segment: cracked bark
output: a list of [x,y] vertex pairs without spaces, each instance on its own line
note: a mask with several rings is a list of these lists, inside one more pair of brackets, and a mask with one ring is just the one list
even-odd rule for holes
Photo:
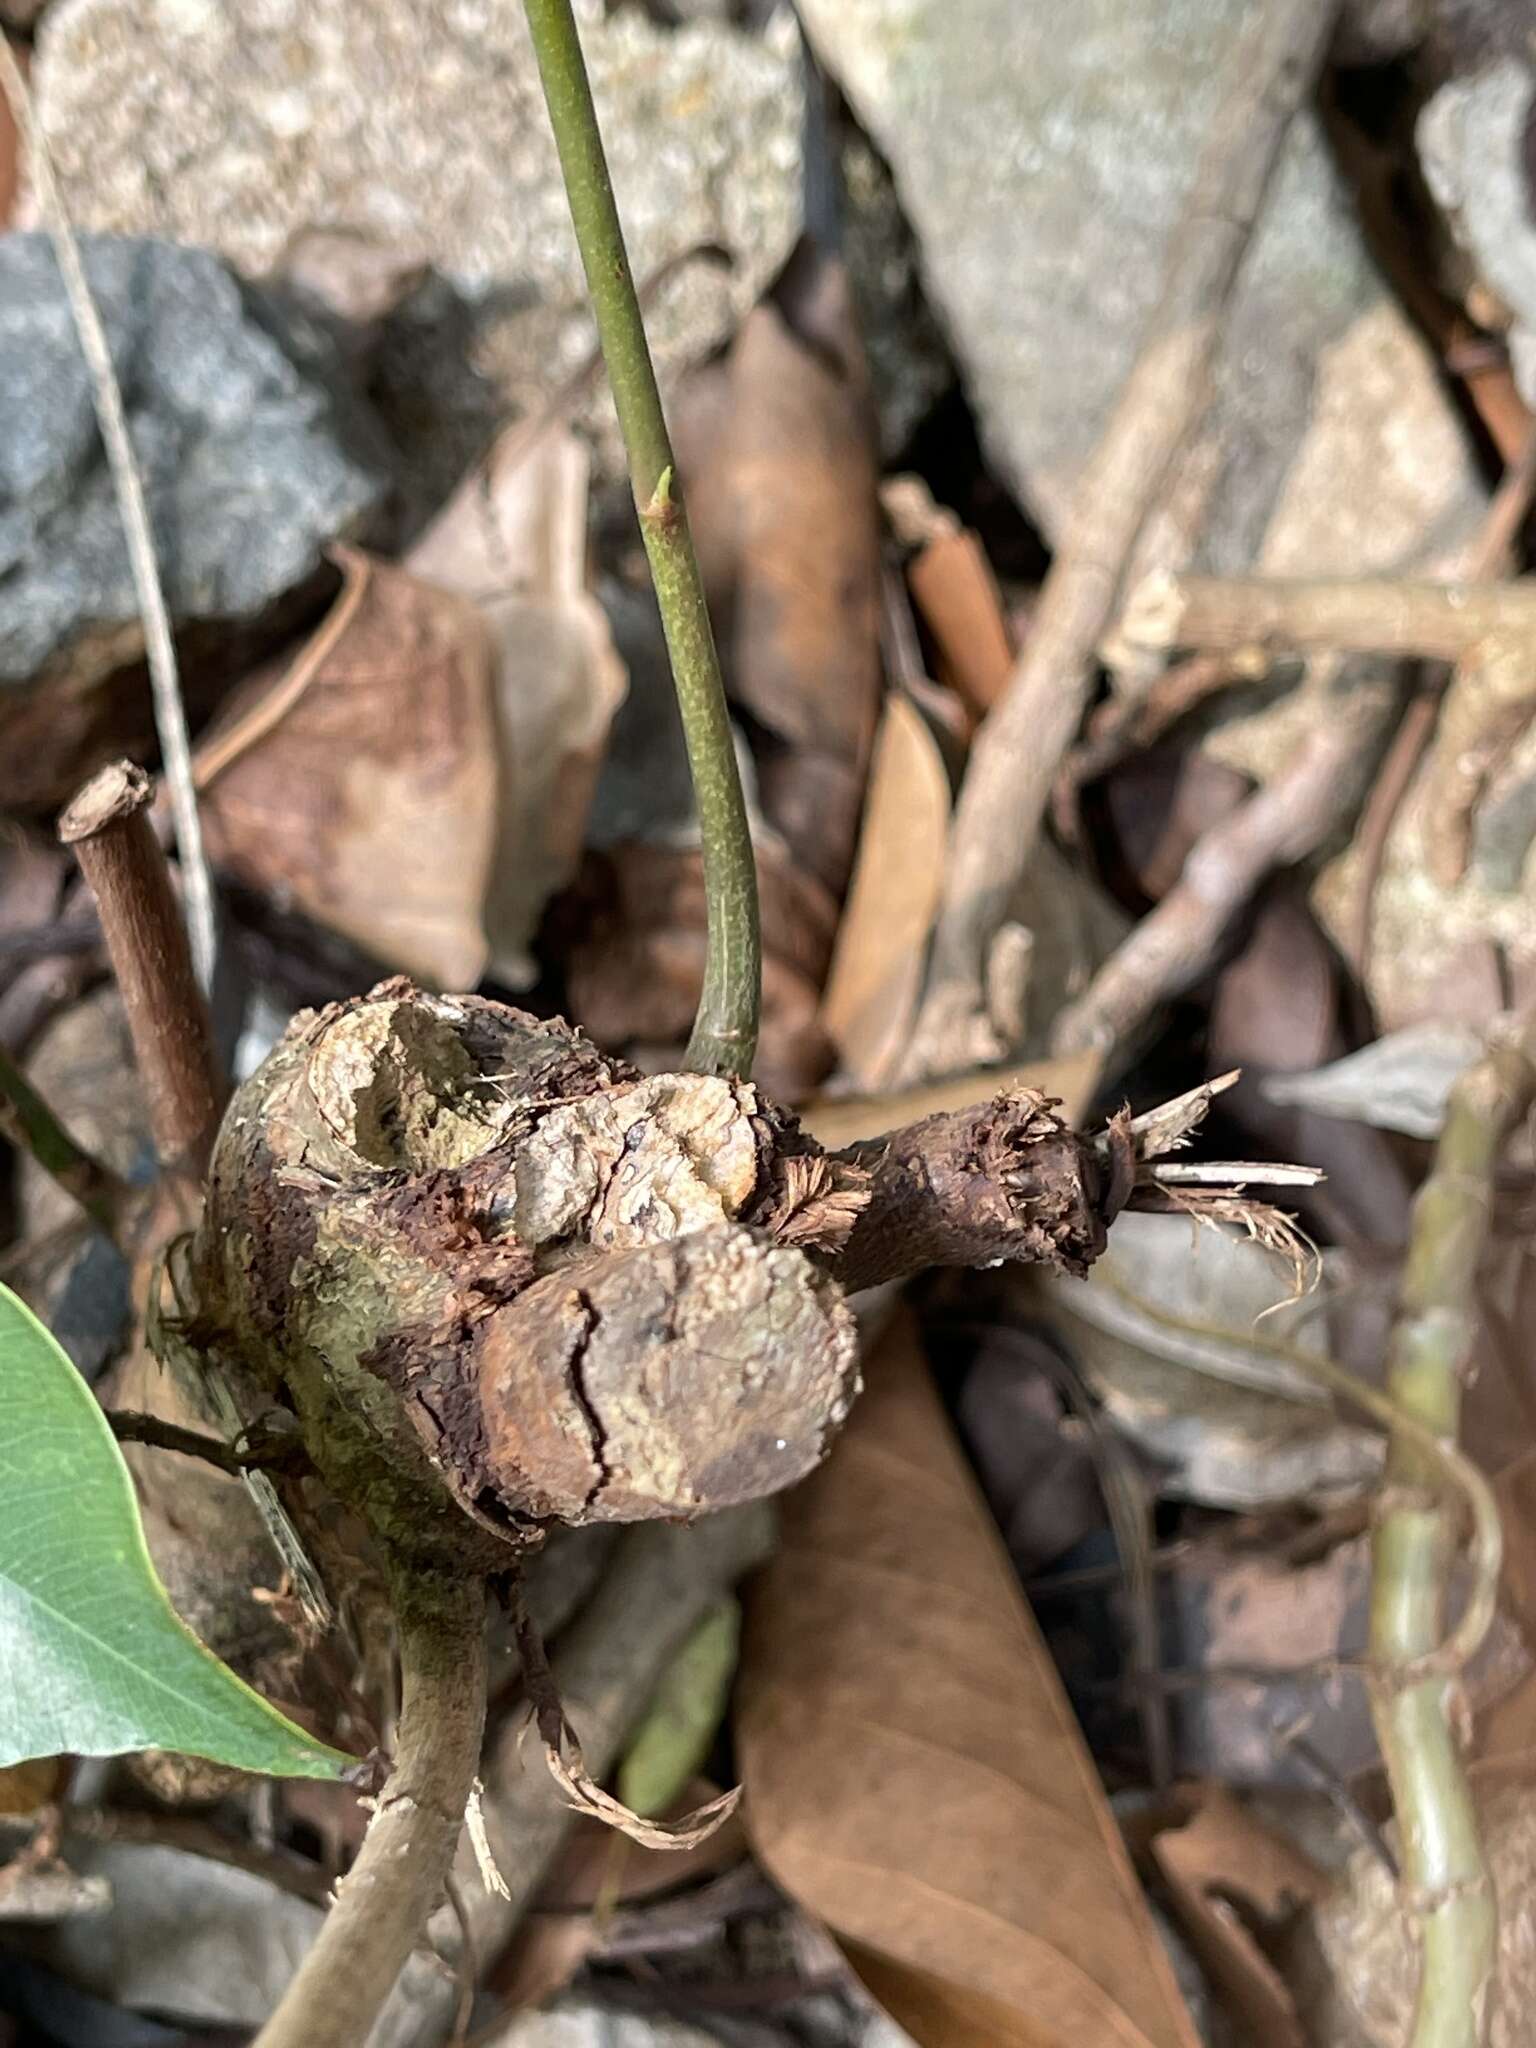
[[775,1493],[818,1464],[858,1390],[857,1342],[844,1292],[937,1264],[1023,1259],[1081,1272],[1101,1248],[1111,1201],[1094,1151],[1026,1088],[830,1156],[747,1081],[700,1075],[641,1076],[567,1030],[482,999],[428,996],[396,980],[358,1001],[302,1017],[230,1107],[216,1149],[206,1213],[193,1250],[198,1341],[296,1409],[311,1458],[333,1492],[363,1513],[388,1551],[428,1569],[494,1570],[551,1523],[686,1517]]

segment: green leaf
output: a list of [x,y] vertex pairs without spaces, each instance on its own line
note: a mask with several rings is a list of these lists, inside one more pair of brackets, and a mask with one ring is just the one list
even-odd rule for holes
[[95,1398],[55,1339],[9,1290],[0,1285],[0,1766],[53,1754],[108,1755],[150,1747],[179,1751],[258,1773],[334,1778],[356,1760],[313,1740],[248,1687],[204,1647],[176,1615],[149,1558],[130,1474]]
[[619,1770],[618,1797],[634,1812],[647,1817],[662,1816],[679,1800],[704,1763],[724,1715],[739,1655],[741,1609],[735,1598],[726,1598],[709,1610],[667,1668]]

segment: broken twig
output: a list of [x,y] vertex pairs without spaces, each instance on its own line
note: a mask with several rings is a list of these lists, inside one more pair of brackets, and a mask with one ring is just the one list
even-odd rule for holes
[[1130,596],[1119,628],[1123,639],[1148,652],[1179,649],[1232,653],[1377,653],[1457,661],[1490,638],[1520,637],[1528,647],[1536,643],[1536,578],[1507,582],[1421,582],[1360,579],[1285,580],[1159,574],[1148,578]]
[[207,1161],[223,1096],[205,999],[194,972],[187,938],[163,853],[149,822],[150,783],[143,771],[126,761],[101,770],[79,792],[59,820],[59,838],[72,849],[97,902],[103,932],[122,999],[159,1158],[167,1169],[201,1175]]
[[[1349,954],[1362,986],[1368,983],[1372,941],[1372,910],[1377,882],[1396,817],[1435,731],[1440,706],[1450,679],[1443,665],[1431,666],[1412,695],[1379,767],[1357,829],[1358,870],[1350,928]],[[1460,566],[1467,581],[1477,583],[1503,574],[1509,566],[1517,537],[1529,513],[1536,484],[1536,432],[1527,432],[1520,456],[1511,463],[1494,494],[1477,535],[1467,549]]]
[[1076,734],[1087,699],[1094,650],[1110,620],[1127,562],[1175,457],[1204,410],[1231,289],[1291,119],[1311,88],[1337,11],[1333,0],[1268,0],[1236,53],[1179,228],[1169,250],[1161,294],[1119,402],[1076,492],[1073,515],[1041,594],[1026,645],[1001,701],[981,728],[959,798],[925,995],[908,1061],[909,1078],[997,1058],[1004,1052],[985,1014],[987,955],[1030,859],[1063,757]]
[[1390,712],[1392,697],[1384,683],[1359,679],[1343,699],[1315,721],[1286,765],[1232,814],[1208,830],[1189,853],[1177,883],[1100,968],[1084,995],[1061,1012],[1053,1037],[1053,1050],[1063,1053],[1089,1047],[1108,1049],[1122,1044],[1164,1000],[1191,987],[1210,970],[1232,922],[1267,875],[1314,852],[1344,816],[1368,772],[1373,744]]

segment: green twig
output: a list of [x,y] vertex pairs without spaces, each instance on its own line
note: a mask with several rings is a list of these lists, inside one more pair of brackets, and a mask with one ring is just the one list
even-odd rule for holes
[[127,1188],[118,1177],[78,1146],[5,1049],[0,1046],[0,1133],[31,1155],[109,1237],[115,1237]]
[[402,1697],[393,1764],[350,1872],[337,1886],[336,1903],[253,2048],[357,2048],[368,2036],[445,1886],[478,1769],[487,1690],[484,1583],[477,1577],[452,1579],[394,1560],[390,1572],[399,1639]]
[[632,486],[669,650],[700,822],[708,929],[704,983],[686,1061],[696,1071],[745,1075],[750,1071],[756,1046],[760,996],[760,939],[754,858],[715,645],[700,577],[570,0],[524,0],[599,336],[629,461]]
[[[1421,1936],[1420,1980],[1410,2048],[1473,2048],[1485,2039],[1497,1945],[1497,1914],[1472,1798],[1453,1727],[1455,1673],[1428,1659],[1441,1636],[1456,1530],[1422,1445],[1398,1430],[1392,1438],[1374,1541],[1370,1634],[1373,1713],[1398,1815],[1407,1906]],[[1502,1142],[1536,1095],[1536,1024],[1528,1024],[1519,1046],[1495,1049],[1463,1076],[1452,1093],[1432,1170],[1416,1200],[1387,1384],[1392,1400],[1444,1444],[1455,1444],[1463,1379],[1476,1333],[1476,1279]]]

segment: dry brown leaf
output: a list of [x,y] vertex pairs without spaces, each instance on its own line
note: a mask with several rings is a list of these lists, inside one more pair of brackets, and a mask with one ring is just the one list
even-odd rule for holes
[[495,701],[501,786],[497,840],[484,912],[493,973],[514,987],[527,987],[537,976],[529,949],[546,902],[575,874],[604,745],[628,682],[601,608],[586,588],[587,509],[590,457],[569,429],[553,423],[534,435],[516,426],[501,438],[482,470],[469,477],[406,558],[412,573],[475,600],[491,628],[495,652]]
[[679,398],[676,423],[679,463],[731,698],[752,720],[762,812],[788,845],[794,863],[840,900],[852,863],[880,689],[877,455],[864,359],[845,270],[807,239],[799,245],[774,289],[746,318],[726,356],[695,377]]
[[474,605],[348,547],[334,550],[347,580],[329,616],[291,666],[258,672],[197,751],[196,770],[210,852],[240,878],[336,930],[382,962],[438,987],[473,987],[484,969],[487,951],[481,916],[495,828],[496,785],[490,636]]
[[1306,2048],[1306,2038],[1290,1990],[1256,1939],[1254,1925],[1282,1926],[1302,1908],[1324,1897],[1329,1879],[1289,1841],[1269,1828],[1220,1785],[1208,1785],[1190,1791],[1188,1818],[1156,1836],[1151,1849],[1193,1948],[1242,2029],[1248,2048]]
[[[604,1047],[632,1049],[644,1064],[677,1063],[698,1003],[704,970],[706,917],[699,850],[634,841],[587,857],[578,887],[563,898],[548,934],[549,948],[564,960],[570,1017]],[[832,944],[837,909],[814,879],[792,867],[780,847],[768,843],[757,847],[763,950],[762,1017],[755,1076],[769,1093],[790,1104],[802,1100],[829,1073],[836,1056],[818,1015],[819,990]]]
[[951,803],[949,778],[929,725],[906,695],[894,691],[887,699],[874,746],[857,856],[822,1001],[821,1020],[840,1055],[841,1067],[860,1088],[874,1093],[891,1081],[907,1041],[920,990],[926,944],[939,901]]
[[63,1758],[51,1757],[28,1760],[0,1769],[0,1816],[15,1818],[32,1815],[62,1797],[68,1781],[68,1766]]
[[770,1874],[844,1941],[891,2013],[928,2048],[1193,2048],[1197,2039],[1088,1754],[999,1539],[955,1443],[909,1319],[899,1318],[868,1363],[868,1386],[829,1462],[784,1502],[784,1544],[752,1595],[736,1732],[752,1837]]
[[996,580],[978,537],[966,528],[933,536],[908,566],[908,585],[939,654],[938,676],[955,690],[977,721],[984,717],[1002,694],[1011,671],[1013,658],[1007,619]]
[[1003,1068],[978,1070],[912,1088],[879,1095],[817,1098],[801,1107],[800,1120],[827,1150],[837,1150],[938,1114],[950,1113],[984,1101],[990,1096],[1020,1088],[1035,1088],[1060,1105],[1069,1124],[1079,1124],[1093,1095],[1102,1064],[1099,1054],[1090,1051]]

